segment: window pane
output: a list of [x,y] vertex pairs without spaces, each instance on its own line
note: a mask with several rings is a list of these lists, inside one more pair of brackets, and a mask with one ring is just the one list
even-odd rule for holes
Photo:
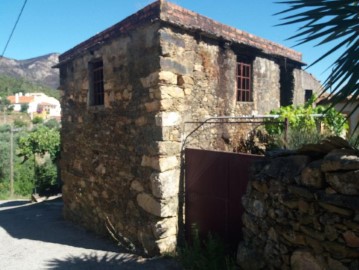
[[239,62],[237,64],[237,90],[238,88],[237,95],[237,101],[251,101],[251,64]]

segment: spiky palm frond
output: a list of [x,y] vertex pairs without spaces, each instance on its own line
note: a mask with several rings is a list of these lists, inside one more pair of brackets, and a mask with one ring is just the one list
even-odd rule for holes
[[[332,45],[328,51],[324,53],[309,66],[311,66],[322,60],[342,48],[345,48],[343,53],[331,64],[332,71],[324,83],[324,92],[332,88],[332,96],[331,101],[335,104],[344,101],[347,105],[359,99],[359,5],[357,0],[283,0],[276,3],[289,5],[289,7],[276,15],[281,15],[285,14],[280,25],[299,24],[298,32],[289,38],[297,40],[297,45],[310,42],[316,42],[316,46],[320,46],[324,44],[328,44]],[[359,107],[356,106],[352,112]]]

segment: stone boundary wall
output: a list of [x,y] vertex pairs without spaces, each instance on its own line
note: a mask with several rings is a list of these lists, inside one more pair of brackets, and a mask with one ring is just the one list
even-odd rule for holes
[[269,158],[254,166],[254,177],[249,183],[247,193],[242,199],[245,210],[243,217],[243,232],[244,240],[239,246],[237,260],[242,269],[293,269],[300,270],[309,269],[350,270],[359,269],[359,153],[351,149],[333,149],[326,154],[318,152],[306,151],[299,151],[286,156],[277,156]]

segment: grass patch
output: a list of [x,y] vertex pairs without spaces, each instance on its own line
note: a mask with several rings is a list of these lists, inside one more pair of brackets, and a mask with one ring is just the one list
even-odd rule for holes
[[287,137],[285,140],[284,134],[277,135],[273,135],[273,139],[275,147],[272,146],[272,148],[281,147],[279,148],[284,148],[292,150],[298,149],[302,146],[308,144],[316,144],[318,143],[327,137],[331,135],[327,133],[319,133],[317,130],[313,129],[305,129],[303,128],[302,130],[290,129],[288,131]]
[[218,237],[208,234],[207,238],[203,240],[200,239],[199,233],[197,229],[193,229],[192,234],[192,244],[186,243],[184,247],[179,250],[178,254],[178,258],[185,270],[232,270],[236,269],[235,254],[231,254],[226,247],[222,240]]

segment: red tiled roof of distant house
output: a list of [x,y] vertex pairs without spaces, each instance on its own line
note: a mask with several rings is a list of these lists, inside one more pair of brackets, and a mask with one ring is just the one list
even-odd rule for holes
[[15,103],[19,104],[23,104],[30,103],[33,101],[34,101],[34,97],[30,96],[19,96],[18,98],[18,102],[16,102],[16,97],[14,96],[8,96],[7,98],[11,104],[15,104]]

